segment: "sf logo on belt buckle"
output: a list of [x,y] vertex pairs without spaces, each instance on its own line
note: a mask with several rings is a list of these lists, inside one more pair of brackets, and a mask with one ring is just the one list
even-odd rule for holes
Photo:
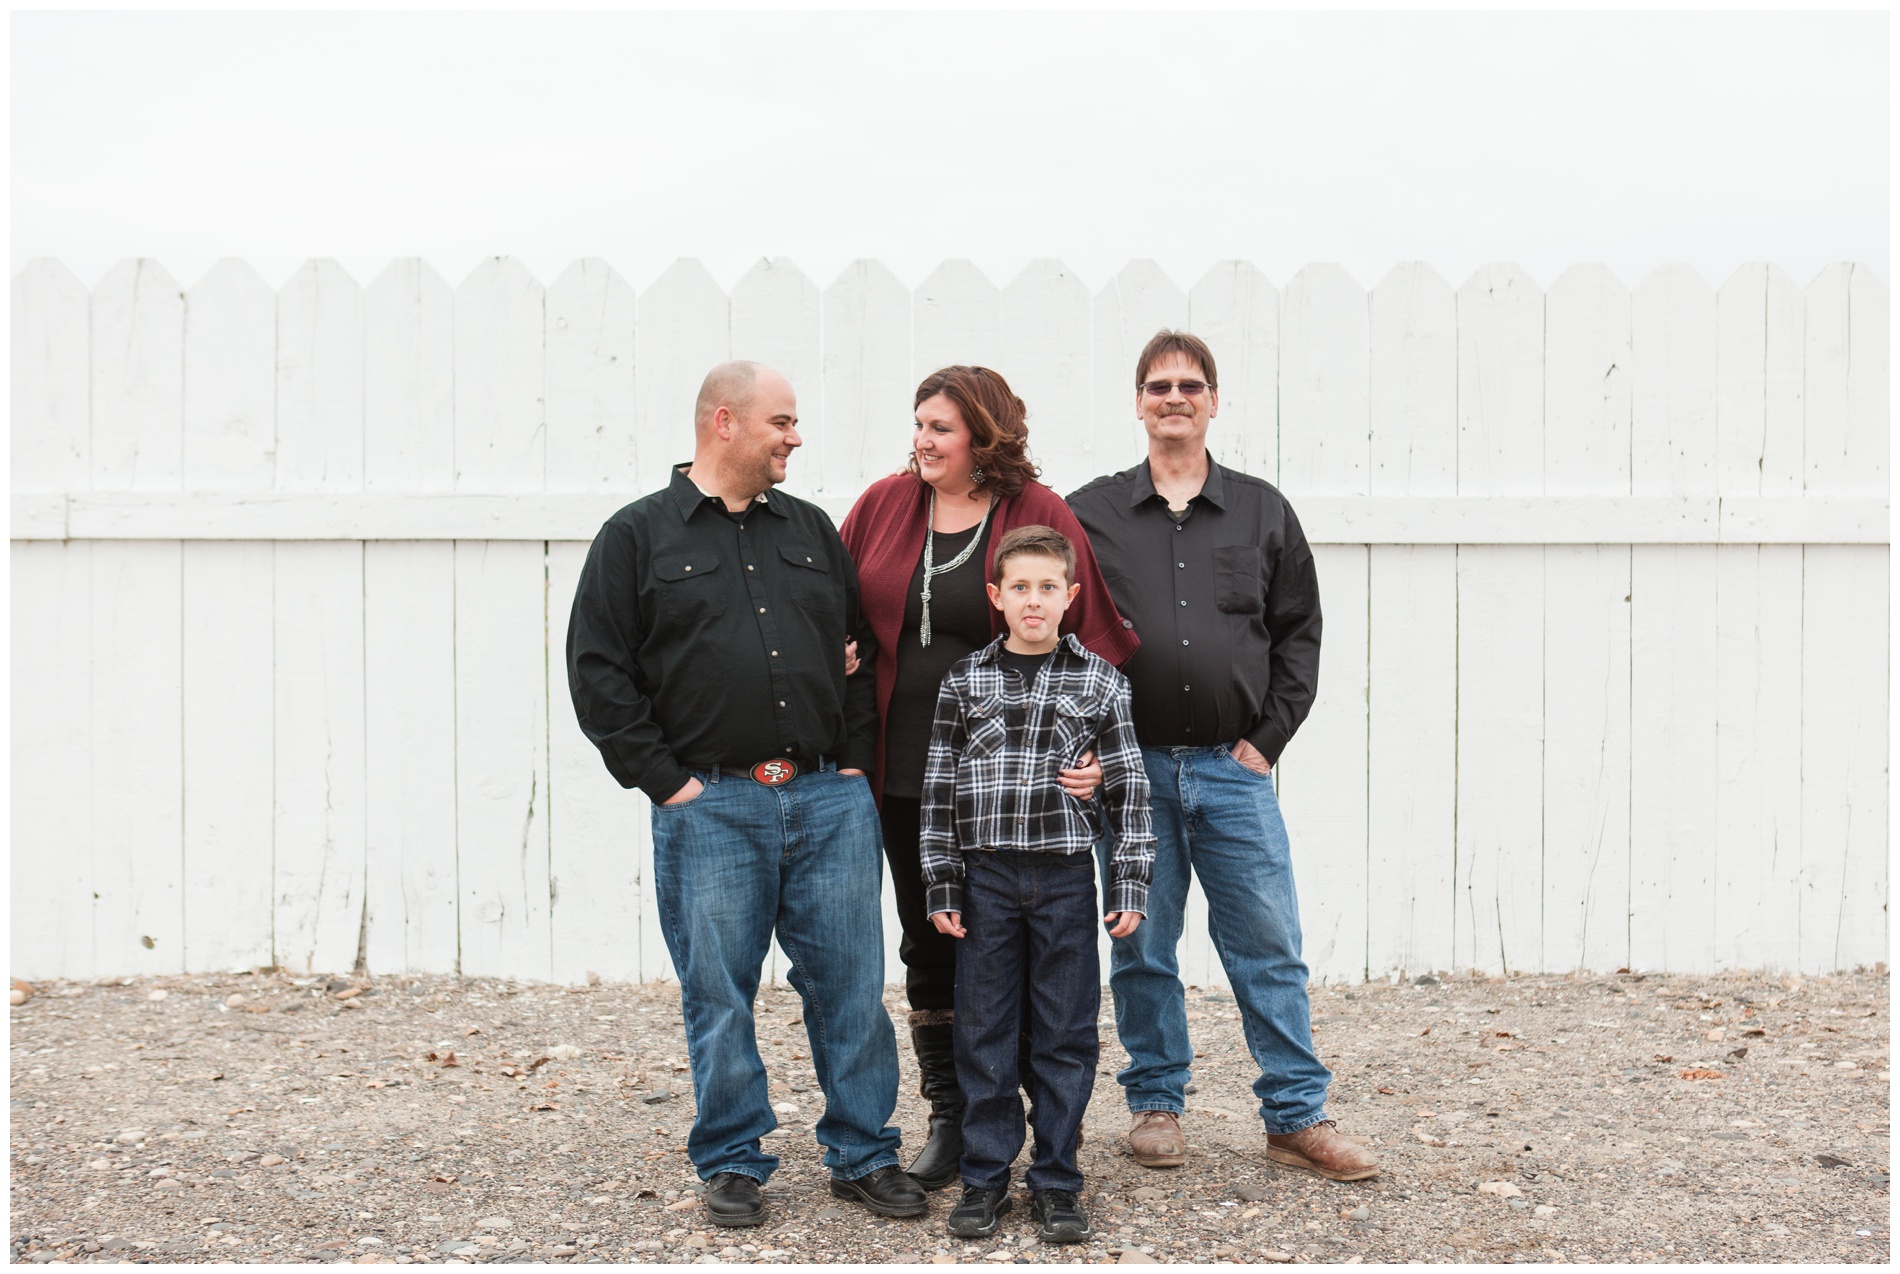
[[798,768],[794,762],[787,760],[773,759],[754,765],[749,776],[755,781],[763,785],[776,786],[786,784],[798,775]]

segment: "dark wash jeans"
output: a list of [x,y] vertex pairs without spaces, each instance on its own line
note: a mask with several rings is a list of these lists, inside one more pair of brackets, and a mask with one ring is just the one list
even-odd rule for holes
[[1082,1190],[1084,1180],[1076,1165],[1076,1138],[1093,1086],[1099,1053],[1100,968],[1097,950],[1098,902],[1092,856],[1001,852],[965,853],[964,938],[958,941],[954,1038],[959,1081],[967,1100],[961,1173],[964,1184],[993,1190],[1009,1186],[1010,1166],[1025,1141],[1024,1111],[1018,1088],[1018,1036],[1025,1018],[1029,1029],[1033,1074],[1029,1122],[1035,1130],[1034,1158],[1024,1177],[1030,1189]]
[[898,1130],[890,1124],[899,1080],[894,1031],[882,1002],[881,869],[877,816],[866,779],[827,768],[773,788],[738,774],[694,774],[706,785],[702,794],[679,806],[653,806],[654,874],[663,933],[679,978],[697,1113],[688,1141],[688,1154],[702,1180],[727,1171],[765,1181],[780,1161],[760,1149],[760,1137],[777,1127],[754,1031],[753,1005],[774,929],[791,963],[791,981],[803,1000],[805,1025],[826,1110],[814,1130],[833,1176],[851,1180],[897,1161]]

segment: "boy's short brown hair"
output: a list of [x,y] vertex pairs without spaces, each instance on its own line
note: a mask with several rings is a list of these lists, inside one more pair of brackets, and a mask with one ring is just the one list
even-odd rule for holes
[[1005,533],[996,549],[992,569],[992,584],[1001,585],[1005,563],[1012,557],[1027,555],[1041,555],[1058,559],[1063,563],[1067,583],[1074,583],[1076,556],[1073,543],[1067,535],[1047,525],[1026,525]]
[[1136,372],[1136,385],[1138,390],[1146,381],[1149,368],[1164,356],[1174,354],[1184,355],[1199,365],[1206,383],[1216,389],[1218,381],[1214,358],[1206,343],[1191,333],[1162,328],[1147,344],[1139,355]]

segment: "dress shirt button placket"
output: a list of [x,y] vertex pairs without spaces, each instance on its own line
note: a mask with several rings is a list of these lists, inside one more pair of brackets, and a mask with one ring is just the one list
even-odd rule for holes
[[[788,706],[790,696],[784,661],[779,658],[774,621],[769,617],[764,587],[752,560],[752,542],[742,534],[739,541],[739,551],[746,572],[744,577],[748,593],[760,618],[759,623],[762,639],[770,655],[768,669],[777,705],[777,717],[783,754],[792,756],[796,751],[796,726]],[[738,524],[741,532],[747,530],[744,522]]]

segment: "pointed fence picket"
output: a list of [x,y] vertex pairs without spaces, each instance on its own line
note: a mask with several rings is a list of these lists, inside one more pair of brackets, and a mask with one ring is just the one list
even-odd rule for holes
[[[1631,966],[1673,971],[1711,967],[1715,951],[1717,643],[1715,545],[1641,545],[1631,549]],[[1717,311],[1714,290],[1690,270],[1675,266],[1658,270],[1632,291],[1631,478],[1633,495],[1701,495],[1715,492]],[[1667,845],[1665,854],[1634,852],[1644,845]]]
[[[1544,552],[1538,545],[1460,545],[1457,560],[1457,833],[1452,932],[1454,965],[1498,973],[1542,967],[1544,672]],[[1459,437],[1456,476],[1460,496],[1488,497],[1539,494],[1544,487],[1544,296],[1533,280],[1514,265],[1483,266],[1457,292]]]
[[[363,628],[366,924],[361,953],[367,967],[450,973],[459,967],[455,714],[454,543],[450,541],[379,540],[363,542]],[[365,291],[364,490],[370,492],[448,493],[454,487],[454,290],[419,259],[395,261]]]
[[[1370,569],[1368,545],[1320,543],[1312,547],[1322,599],[1324,630],[1318,695],[1306,722],[1277,765],[1275,780],[1291,838],[1296,877],[1299,882],[1306,963],[1317,977],[1352,980],[1366,976],[1368,947],[1368,852]],[[1342,497],[1367,496],[1370,419],[1369,307],[1366,292],[1336,265],[1305,266],[1281,292],[1280,489]]]
[[[1451,967],[1454,899],[1458,617],[1456,547],[1445,545],[1372,545],[1369,554],[1367,877],[1387,884],[1367,897],[1368,969],[1424,970]],[[1458,350],[1454,292],[1440,276],[1419,262],[1397,266],[1369,295],[1369,495],[1400,497],[1440,497],[1456,495],[1457,393]]]
[[[794,382],[805,440],[787,485],[841,518],[866,485],[903,465],[916,378],[951,361],[994,366],[1028,404],[1033,454],[1060,492],[1140,459],[1133,359],[1161,326],[1197,331],[1220,358],[1215,456],[1286,491],[1312,541],[1327,616],[1319,700],[1275,774],[1292,838],[1308,962],[1316,978],[1349,980],[1451,969],[1842,969],[1886,959],[1888,292],[1865,268],[1842,264],[1801,287],[1771,267],[1745,266],[1719,288],[1677,267],[1628,288],[1602,267],[1576,266],[1543,291],[1514,266],[1488,266],[1455,287],[1418,263],[1397,267],[1369,293],[1335,266],[1308,266],[1277,288],[1246,262],[1221,262],[1185,292],[1150,262],[1134,262],[1093,291],[1058,260],[1037,260],[1000,290],[967,261],[947,261],[915,290],[864,260],[822,289],[784,260],[762,261],[727,293],[696,262],[680,261],[640,294],[601,260],[578,261],[545,287],[515,260],[494,257],[453,287],[419,260],[397,261],[363,289],[331,261],[308,262],[274,291],[243,262],[222,261],[186,291],[152,261],[125,262],[88,290],[55,262],[34,262],[13,280],[12,956],[18,976],[104,976],[275,963],[299,971],[408,969],[571,981],[671,977],[653,896],[647,799],[613,784],[572,719],[564,670],[565,620],[589,535],[613,508],[659,486],[692,448],[692,403],[705,368],[732,355],[772,363]],[[1195,889],[1179,957],[1189,983],[1226,981]],[[887,969],[898,975],[886,898]]]
[[1027,406],[1031,454],[1042,470],[1040,481],[1064,496],[1104,471],[1095,462],[1096,433],[1090,413],[1091,335],[1091,299],[1087,287],[1062,262],[1045,259],[1031,262],[1002,292],[999,369]]
[[[1542,887],[1543,966],[1552,969],[1621,968],[1629,963],[1630,546],[1611,544],[1547,545],[1543,550],[1543,630]],[[1630,489],[1630,298],[1628,290],[1602,266],[1577,266],[1560,275],[1545,295],[1544,488],[1547,495],[1627,496]]]

